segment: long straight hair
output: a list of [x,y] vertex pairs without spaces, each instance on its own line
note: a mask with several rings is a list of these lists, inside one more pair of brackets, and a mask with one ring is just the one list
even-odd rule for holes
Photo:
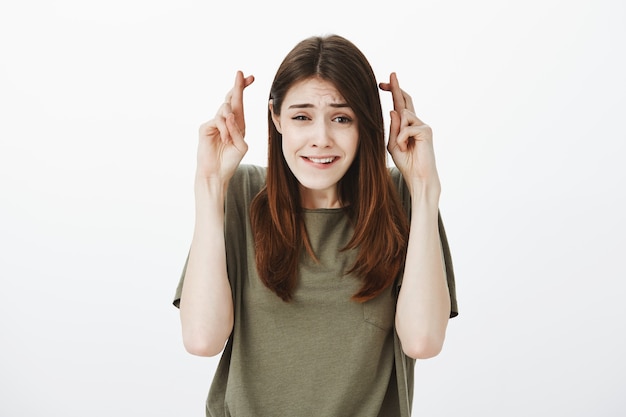
[[[280,115],[282,102],[290,87],[300,81],[316,77],[331,82],[354,111],[358,122],[359,138],[356,158],[338,185],[339,199],[355,231],[344,250],[357,249],[356,261],[345,274],[355,274],[362,282],[361,288],[352,298],[356,301],[363,302],[376,297],[393,283],[402,269],[405,260],[408,235],[408,221],[387,167],[382,110],[377,83],[369,62],[355,45],[343,37],[331,35],[324,37],[311,37],[300,42],[287,55],[277,71],[270,92],[274,113]],[[268,161],[266,185],[253,200],[251,207],[251,222],[255,245],[257,271],[263,283],[285,301],[291,301],[297,284],[298,267],[301,251],[305,250],[313,259],[317,259],[309,241],[305,224],[303,219],[299,183],[287,165],[282,152],[282,136],[273,124],[271,110],[268,110]]]

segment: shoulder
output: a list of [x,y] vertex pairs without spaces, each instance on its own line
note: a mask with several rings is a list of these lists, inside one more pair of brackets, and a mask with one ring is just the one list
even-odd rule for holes
[[392,179],[393,183],[398,186],[404,184],[404,181],[402,175],[400,171],[397,167],[393,166],[389,166],[388,169]]
[[230,180],[226,196],[225,207],[225,224],[226,230],[228,235],[246,234],[246,226],[249,216],[251,203],[255,197],[265,185],[266,172],[266,168],[253,165],[245,165],[241,164],[237,169]]
[[267,168],[265,167],[249,164],[240,164],[236,170],[231,180],[240,181],[253,180],[261,180],[263,183],[265,180]]
[[265,184],[266,178],[266,168],[260,166],[245,164],[241,164],[237,169],[230,181],[229,186],[229,195],[233,194],[238,197],[246,199],[251,199],[262,189]]
[[406,205],[408,199],[410,202],[410,196],[403,177],[402,174],[398,168],[394,166],[388,167],[391,178],[391,180],[403,203]]

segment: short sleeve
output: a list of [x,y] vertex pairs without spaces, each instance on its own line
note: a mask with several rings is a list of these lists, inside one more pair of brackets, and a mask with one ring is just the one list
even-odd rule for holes
[[189,259],[187,255],[183,268],[174,296],[173,305],[178,308],[180,307],[180,300],[182,292],[183,285],[185,273],[186,273],[187,263]]
[[442,248],[443,257],[447,281],[450,297],[451,307],[450,318],[458,316],[458,307],[456,293],[454,269],[448,241],[447,237],[441,216],[439,212],[438,222],[439,226],[439,232]]
[[[231,287],[234,295],[237,285],[237,278],[246,264],[246,251],[248,244],[248,239],[251,234],[249,220],[249,209],[252,200],[265,184],[266,169],[258,166],[241,164],[230,181],[225,203],[225,223],[224,227],[227,271]],[[179,308],[182,291],[189,255],[187,255],[176,289],[173,301],[175,307]]]
[[[446,276],[450,297],[451,306],[450,317],[452,318],[458,316],[458,306],[456,294],[455,275],[450,248],[440,211],[438,214],[438,226],[441,244],[442,253]],[[411,201],[410,194],[400,171],[393,166],[390,170],[392,180],[398,191],[402,203],[406,213],[410,218],[411,208]]]

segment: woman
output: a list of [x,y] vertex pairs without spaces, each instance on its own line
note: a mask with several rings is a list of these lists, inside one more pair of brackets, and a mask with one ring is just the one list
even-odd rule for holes
[[[448,246],[438,212],[440,185],[435,165],[431,129],[416,117],[411,99],[400,87],[395,74],[379,86],[365,56],[349,41],[339,36],[312,37],[299,43],[284,59],[271,86],[268,110],[269,135],[267,168],[239,164],[246,152],[243,92],[255,79],[238,71],[234,86],[213,119],[201,126],[195,183],[196,219],[190,251],[174,302],[180,308],[184,347],[192,354],[211,357],[223,351],[207,400],[207,416],[410,416],[412,398],[414,358],[434,357],[441,350],[449,317],[457,314],[453,276]],[[392,93],[393,104],[388,149],[398,169],[386,167],[383,120],[378,88]]]

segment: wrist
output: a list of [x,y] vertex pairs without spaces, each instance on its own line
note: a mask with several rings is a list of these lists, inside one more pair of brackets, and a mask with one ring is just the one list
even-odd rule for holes
[[413,205],[417,202],[424,203],[438,207],[441,190],[440,184],[438,180],[432,181],[425,181],[417,179],[413,179],[410,184],[407,184]]
[[228,181],[216,178],[208,178],[200,176],[197,176],[195,180],[194,187],[196,214],[201,219],[206,217],[208,213],[219,213],[223,216],[228,185]]
[[196,173],[194,182],[194,186],[196,193],[208,193],[215,196],[225,195],[229,183],[228,179],[217,177],[207,177]]

